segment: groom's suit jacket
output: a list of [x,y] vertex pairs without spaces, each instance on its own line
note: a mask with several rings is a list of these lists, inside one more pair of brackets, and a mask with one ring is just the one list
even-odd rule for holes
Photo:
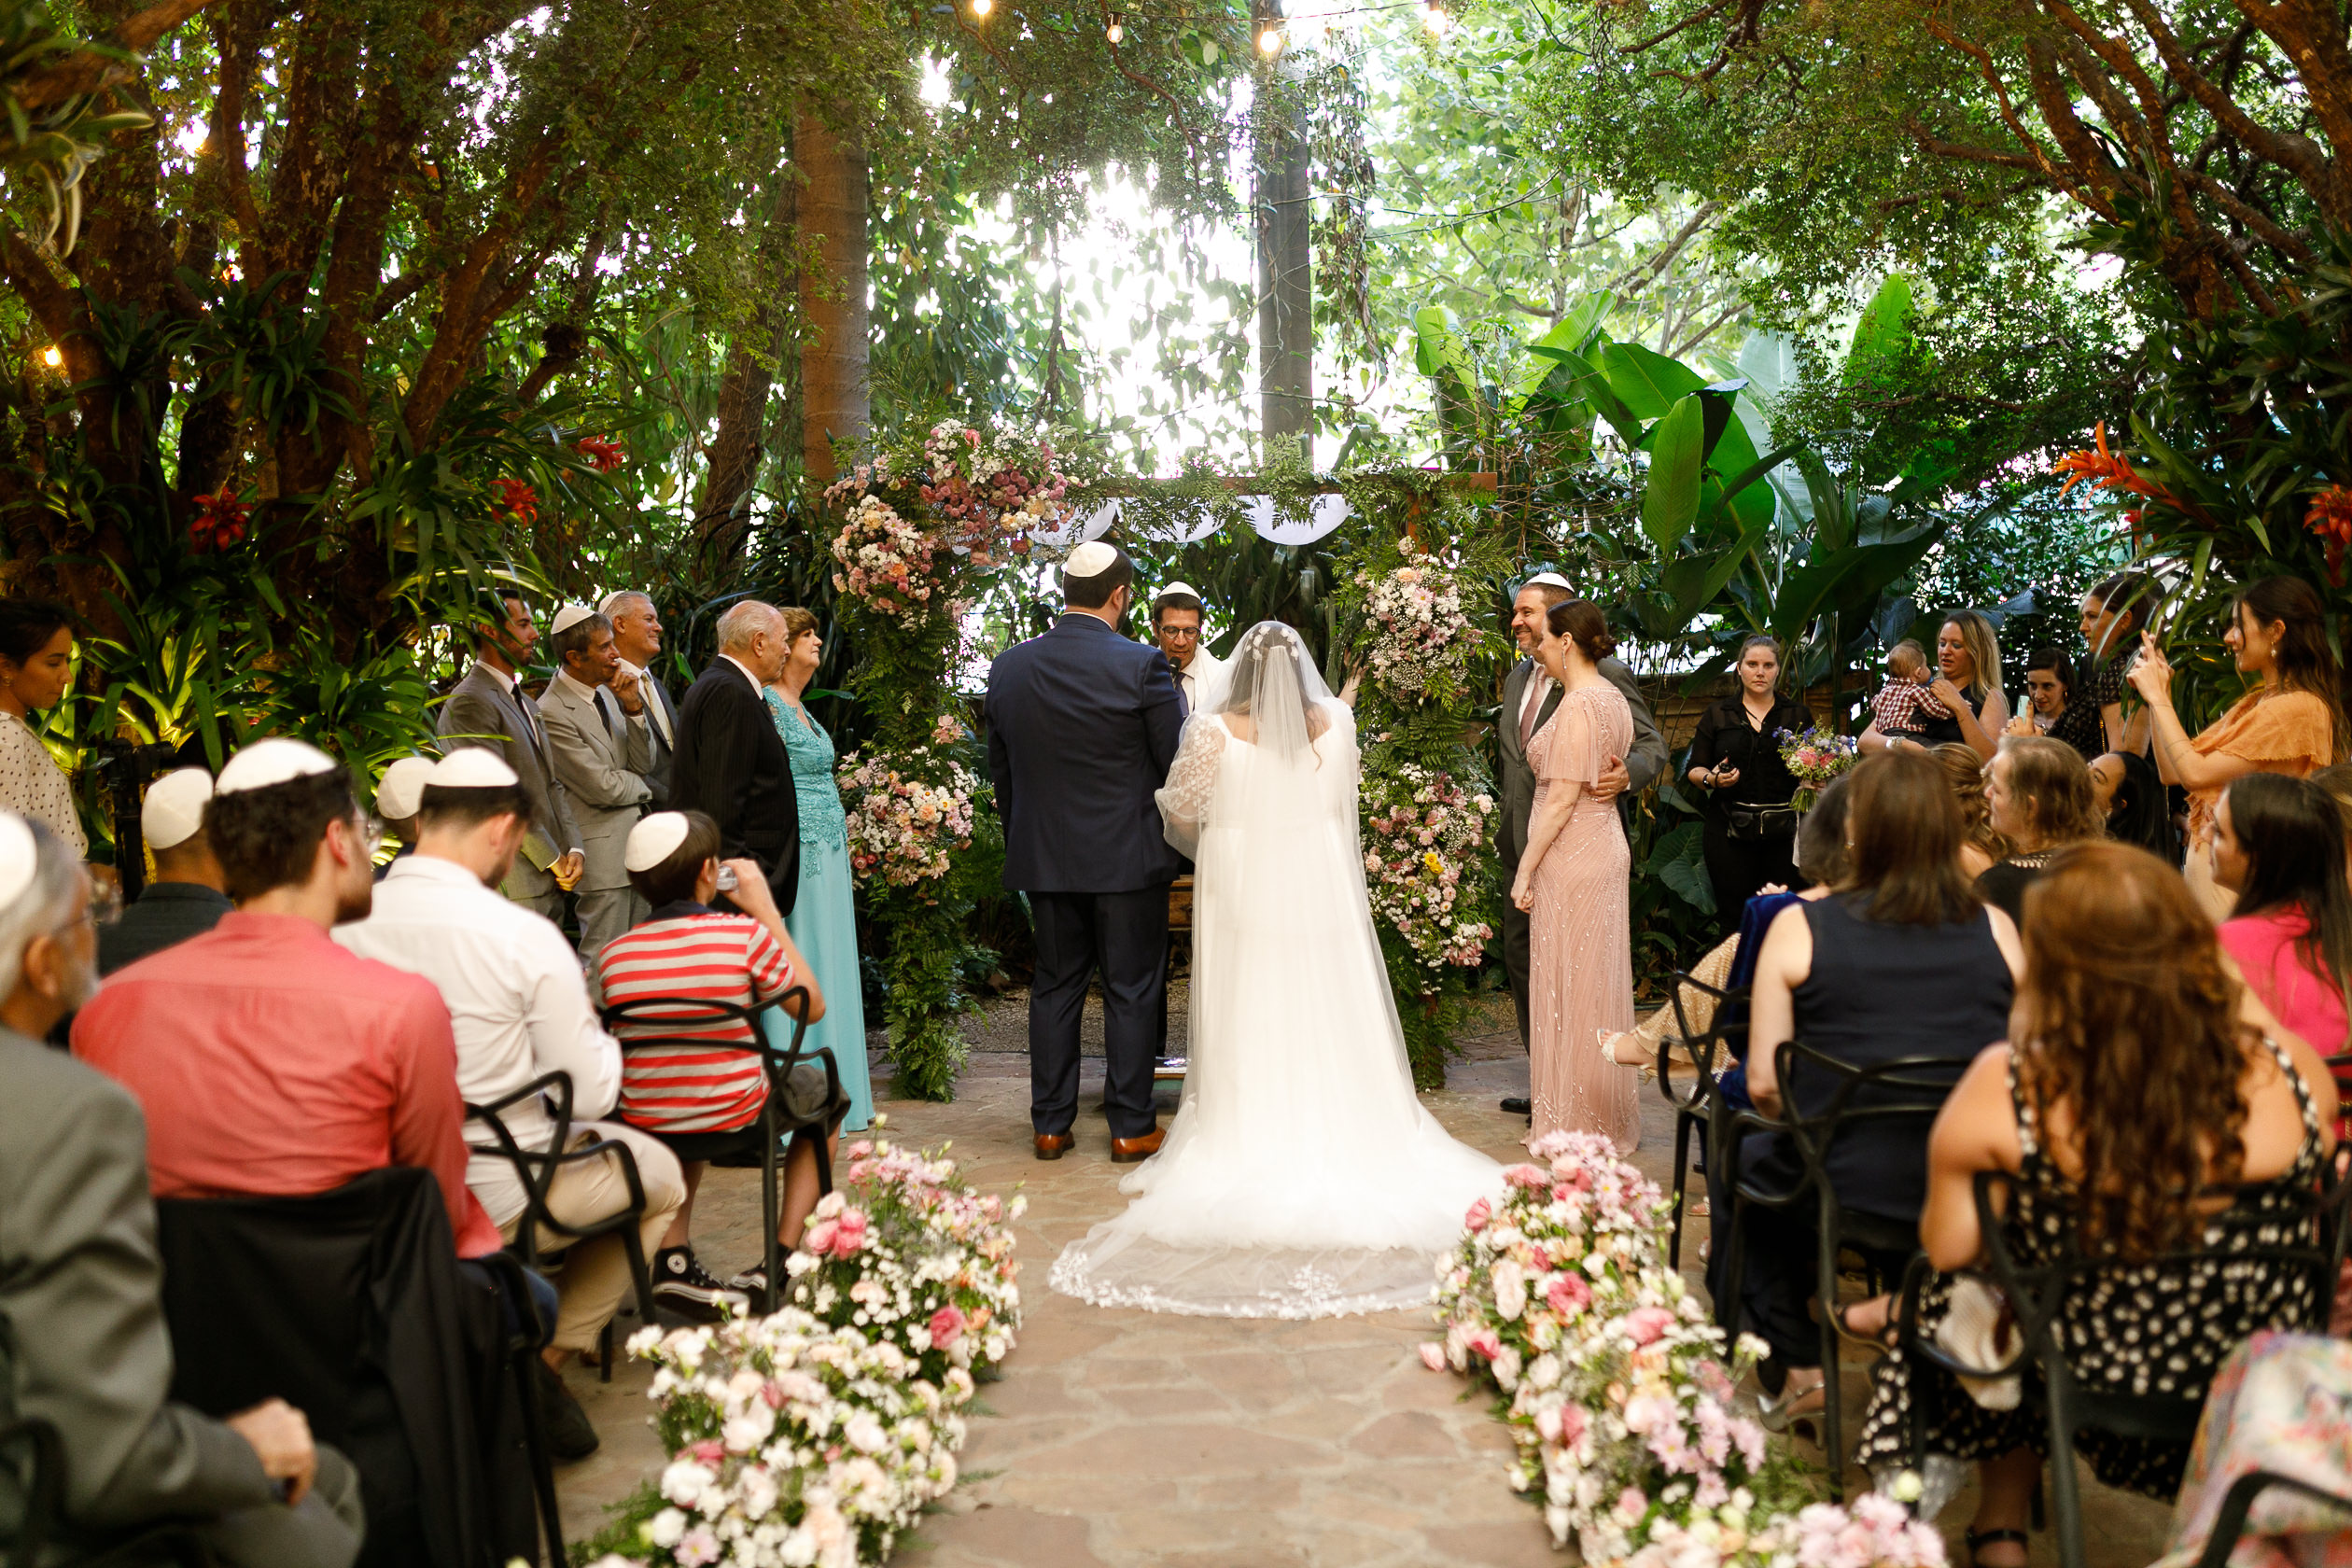
[[[1506,877],[1514,873],[1524,849],[1536,780],[1519,743],[1519,718],[1526,685],[1538,669],[1533,660],[1522,658],[1505,677],[1497,723],[1499,759],[1498,786],[1503,811],[1497,847]],[[1631,785],[1619,802],[1622,810],[1665,770],[1670,756],[1666,743],[1630,668],[1613,656],[1599,661],[1599,670],[1626,696],[1631,713],[1636,739],[1624,762]],[[1561,698],[1561,688],[1553,682],[1545,695],[1533,727],[1537,731],[1555,712]]]
[[1183,720],[1171,665],[1156,649],[1132,641],[1093,615],[1067,614],[1051,630],[1006,650],[991,665],[986,702],[990,772],[1005,838],[1004,886],[1021,891],[1106,893],[1138,890],[1174,879],[1185,863],[1167,840],[1155,800],[1177,751]]

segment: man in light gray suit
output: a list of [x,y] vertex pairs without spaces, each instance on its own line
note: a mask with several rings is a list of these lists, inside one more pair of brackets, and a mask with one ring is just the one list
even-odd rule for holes
[[[1524,850],[1536,781],[1525,756],[1526,744],[1557,709],[1561,692],[1532,657],[1544,636],[1550,609],[1575,596],[1571,584],[1555,573],[1542,572],[1528,580],[1515,595],[1510,625],[1523,655],[1505,679],[1498,722],[1498,786],[1503,812],[1496,847],[1503,884],[1508,887]],[[1610,760],[1591,791],[1599,798],[1621,797],[1621,809],[1664,772],[1670,758],[1666,743],[1630,668],[1615,657],[1603,657],[1597,667],[1627,697],[1636,737],[1628,758]],[[1505,898],[1501,911],[1504,956],[1523,1049],[1529,1044],[1530,926],[1528,915]],[[1501,1103],[1505,1113],[1524,1114],[1532,1110],[1528,1099],[1512,1096]]]
[[679,710],[660,675],[652,668],[662,651],[664,627],[658,611],[650,596],[640,591],[623,590],[609,595],[598,608],[612,623],[617,652],[623,671],[636,678],[645,696],[653,762],[644,774],[652,791],[651,808],[662,809],[668,804],[672,763],[679,730]]
[[651,764],[651,726],[642,685],[621,665],[609,617],[577,606],[565,606],[554,618],[552,642],[560,665],[538,704],[553,759],[554,777],[568,795],[583,843],[584,869],[577,887],[581,953],[593,958],[607,942],[645,919],[649,905],[633,888],[623,860],[626,838],[652,797],[645,774]]
[[445,751],[455,747],[480,746],[497,751],[519,777],[534,808],[534,830],[500,890],[560,924],[564,891],[577,880],[584,868],[584,847],[564,787],[553,776],[552,755],[536,704],[521,690],[519,674],[539,641],[539,632],[520,594],[503,591],[496,599],[498,620],[478,628],[479,657],[441,708],[436,725]]
[[[43,827],[0,815],[0,1426],[21,1419],[45,1421],[57,1431],[63,1462],[63,1521],[35,1561],[44,1568],[97,1554],[157,1523],[188,1522],[216,1560],[235,1568],[348,1568],[361,1545],[362,1513],[357,1471],[339,1451],[314,1444],[304,1414],[276,1398],[220,1421],[169,1399],[174,1353],[163,1318],[142,1113],[128,1090],[39,1039],[95,991],[95,945],[87,880],[70,848]],[[0,1556],[21,1543],[29,1501],[19,1463],[0,1463]],[[177,1559],[160,1551],[110,1560],[145,1568]]]

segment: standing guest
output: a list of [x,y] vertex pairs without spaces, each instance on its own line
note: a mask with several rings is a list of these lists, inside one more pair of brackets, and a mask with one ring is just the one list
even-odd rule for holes
[[[1864,759],[1849,777],[1849,876],[1832,897],[1786,908],[1772,922],[1758,955],[1751,996],[1746,1088],[1759,1109],[1777,1114],[1784,1101],[1776,1052],[1792,1039],[1855,1067],[1911,1057],[1945,1058],[1954,1083],[1976,1053],[2003,1037],[2022,955],[2015,928],[2006,914],[1982,904],[1959,869],[1962,818],[1938,762],[1907,749]],[[1780,1210],[1755,1204],[1743,1209],[1745,1318],[1771,1347],[1771,1376],[1786,1376],[1774,1421],[1818,1412],[1823,1401],[1819,1335],[1808,1309],[1817,1278],[1815,1209],[1803,1203]],[[1902,1222],[1916,1220],[1927,1188],[1925,1153],[1914,1126],[1883,1118],[1848,1130],[1827,1152],[1825,1172],[1843,1208]],[[1741,1146],[1743,1176],[1759,1186],[1785,1191],[1802,1177],[1794,1148],[1778,1133],[1757,1133]],[[1882,1296],[1842,1315],[1849,1333],[1882,1332],[1887,1304]],[[1817,1079],[1804,1085],[1796,1111],[1817,1115],[1833,1091]],[[1903,1258],[1883,1259],[1888,1278],[1899,1278]]]
[[[1537,779],[1526,751],[1536,730],[1552,717],[1561,700],[1561,688],[1533,655],[1547,635],[1549,610],[1574,596],[1568,581],[1554,572],[1540,572],[1530,578],[1514,595],[1509,626],[1523,656],[1504,679],[1497,728],[1501,820],[1495,843],[1502,874],[1515,875],[1522,859]],[[1613,655],[1600,660],[1599,668],[1625,699],[1633,722],[1634,741],[1627,756],[1607,758],[1589,794],[1598,801],[1638,795],[1667,771],[1669,751],[1631,669]],[[1507,899],[1502,910],[1503,954],[1523,1049],[1532,1049],[1530,997],[1531,949],[1529,916]],[[1501,1101],[1505,1113],[1532,1114],[1531,1099],[1513,1096]]]
[[[217,1421],[170,1398],[175,1359],[160,1300],[161,1275],[139,1104],[117,1084],[38,1042],[94,993],[89,884],[70,846],[45,828],[15,816],[0,817],[0,1427],[22,1419],[50,1422],[63,1443],[62,1553],[42,1562],[92,1559],[149,1526],[182,1522],[194,1532],[212,1561],[235,1568],[347,1568],[358,1552],[361,1527],[358,1475],[341,1452],[314,1443],[304,1414],[277,1398]],[[19,1543],[29,1507],[19,1471],[0,1466],[0,1549]]]
[[[803,698],[821,662],[823,644],[816,617],[805,609],[783,609],[789,650],[782,673],[766,690],[766,700],[790,759],[796,790],[800,841],[799,887],[788,930],[830,1003],[822,1019],[809,1029],[805,1048],[831,1048],[851,1104],[843,1130],[861,1131],[872,1123],[872,1104],[852,883],[843,807],[834,775],[835,750],[829,734],[808,710]],[[763,1021],[774,1045],[790,1045],[790,1022],[771,1012]]]
[[[655,999],[679,1001],[678,1007],[642,1011],[615,1021],[622,1041],[659,1039],[630,1050],[624,1058],[621,1105],[623,1119],[661,1140],[681,1162],[684,1197],[653,1259],[654,1295],[689,1314],[709,1319],[743,1303],[766,1283],[763,1264],[721,1285],[693,1253],[691,1229],[694,1195],[710,1159],[758,1154],[768,1081],[749,1024],[697,1010],[698,1002],[756,1008],[803,986],[808,996],[783,1001],[784,1007],[813,1025],[823,1018],[827,1000],[795,946],[756,863],[745,858],[724,863],[737,882],[737,914],[711,908],[722,874],[718,826],[699,811],[656,813],[633,829],[627,847],[629,870],[652,909],[649,920],[616,939],[595,956],[595,996],[600,1008]],[[815,1143],[797,1135],[785,1156],[778,1237],[787,1247],[795,1244],[820,1193]],[[825,1117],[828,1147],[848,1104],[846,1094],[829,1099],[821,1065],[801,1062],[787,1075],[785,1090],[792,1113]]]
[[1983,768],[1985,800],[1991,826],[2007,846],[2003,857],[1975,878],[1977,894],[2022,926],[2025,890],[2064,849],[2102,837],[2103,828],[2088,768],[2075,749],[2052,736],[2027,736],[2006,735],[1994,761]]
[[[385,767],[374,796],[377,818],[383,824],[387,835],[399,839],[399,845],[393,857],[394,862],[413,851],[419,833],[414,820],[420,806],[422,790],[436,760],[416,755],[397,759]],[[379,868],[377,875],[379,881],[387,868]]]
[[2107,838],[2144,848],[2171,863],[2178,863],[2180,858],[2166,790],[2150,760],[2143,754],[2107,751],[2089,764],[2094,802],[2105,823]]
[[609,595],[597,608],[612,623],[616,649],[624,672],[636,679],[646,698],[653,760],[645,776],[653,792],[652,804],[657,809],[666,805],[678,728],[678,710],[665,683],[652,665],[662,651],[663,626],[659,612],[650,596],[640,591],[625,590]]
[[224,891],[224,875],[203,826],[203,816],[214,788],[211,775],[201,767],[188,767],[169,773],[149,785],[139,814],[146,842],[153,855],[155,874],[135,901],[98,931],[98,972],[105,976],[141,959],[211,930],[233,906]]
[[2218,928],[2220,945],[2237,964],[2242,979],[2275,1017],[2325,1057],[2343,1053],[2347,1038],[2347,983],[2352,983],[2352,889],[2346,884],[2342,808],[2316,784],[2268,774],[2240,776],[2226,788],[2216,812],[2214,861],[2217,884],[2236,895],[2233,914]]
[[2164,783],[2185,787],[2190,803],[2187,874],[2208,914],[2226,914],[2229,899],[2215,889],[2212,871],[2212,825],[2221,791],[2231,780],[2251,772],[2271,772],[2300,778],[2335,761],[2337,737],[2343,733],[2339,664],[2329,639],[2323,601],[2308,584],[2290,577],[2258,580],[2233,599],[2223,640],[2253,688],[2219,719],[2191,738],[2172,705],[2172,670],[2151,634],[2143,633],[2141,653],[2128,679],[2149,707],[2159,772]]
[[2081,605],[2081,630],[2093,665],[2087,677],[2088,699],[2099,713],[2104,749],[2136,756],[2147,751],[2150,732],[2149,710],[2143,705],[2126,721],[2121,707],[2128,686],[2128,670],[2137,651],[2138,634],[2146,630],[2162,599],[2161,586],[2146,573],[2127,572],[2107,577],[2086,593]]
[[[2084,845],[2065,855],[2033,890],[2012,1034],[1975,1058],[1937,1120],[1925,1157],[1931,1180],[1920,1223],[1921,1244],[1936,1269],[1921,1297],[1919,1333],[1931,1339],[1952,1305],[1952,1271],[1981,1266],[1986,1247],[1975,1202],[1978,1172],[2004,1171],[2018,1181],[2005,1235],[2020,1268],[2037,1268],[2078,1242],[2092,1258],[2144,1267],[2070,1289],[2051,1329],[2081,1390],[2201,1402],[2219,1364],[2250,1334],[2263,1327],[2326,1323],[2327,1307],[2286,1267],[2267,1261],[2152,1267],[2167,1252],[2251,1250],[2298,1244],[2290,1220],[2324,1172],[2336,1097],[2324,1066],[2303,1041],[2285,1034],[2226,969],[2211,931],[2180,876],[2145,852],[2121,845]],[[2050,1432],[2042,1377],[2028,1362],[2015,1408],[1987,1409],[1940,1369],[1916,1367],[1898,1351],[1879,1362],[1859,1456],[1866,1465],[1913,1464],[1913,1401],[1931,1452],[1978,1463],[1979,1504],[1968,1539],[1971,1561],[1987,1568],[2023,1568],[2028,1516]],[[2167,1499],[2177,1491],[2190,1446],[2091,1429],[2077,1436],[2079,1451],[2104,1483]]]
[[719,826],[722,859],[748,859],[757,863],[781,913],[791,915],[797,898],[800,849],[796,784],[787,752],[767,707],[765,687],[781,674],[788,651],[784,619],[773,606],[747,598],[731,607],[717,622],[718,654],[689,691],[679,711],[668,805],[673,811],[703,811]]
[[[345,950],[430,981],[446,1006],[455,1040],[457,1089],[468,1104],[490,1105],[552,1071],[569,1077],[573,1118],[566,1153],[597,1143],[625,1145],[635,1159],[646,1202],[638,1228],[649,1258],[667,1232],[685,1197],[678,1161],[659,1141],[608,1117],[618,1103],[623,1073],[619,1046],[599,1024],[577,956],[554,924],[497,892],[530,824],[530,804],[514,772],[484,749],[462,749],[438,762],[421,794],[417,851],[396,864],[377,886],[368,917],[337,928],[333,939]],[[583,1458],[598,1446],[595,1429],[557,1376],[571,1356],[590,1352],[633,1283],[623,1238],[609,1234],[572,1242],[559,1278],[555,1333],[541,1357],[537,1393],[554,1455],[567,1462]],[[550,1212],[562,1224],[586,1225],[619,1212],[629,1197],[620,1162],[609,1157],[559,1166],[545,1197]],[[511,1241],[526,1211],[525,1188],[486,1124],[471,1123],[467,1183],[504,1239]],[[544,1098],[534,1098],[498,1113],[519,1147],[548,1154],[554,1128]]]
[[644,918],[646,906],[630,886],[623,858],[626,837],[652,797],[646,776],[652,763],[651,729],[643,685],[620,665],[611,623],[607,616],[569,604],[559,610],[553,623],[553,643],[560,665],[537,705],[553,755],[554,775],[571,803],[584,852],[576,909],[582,954],[592,956],[608,941]]
[[1152,617],[1155,641],[1173,667],[1185,716],[1206,711],[1220,702],[1226,665],[1205,647],[1204,604],[1196,588],[1181,581],[1168,584],[1153,601]]
[[1004,651],[991,665],[986,707],[989,768],[1005,835],[1004,885],[1029,896],[1038,959],[1029,1009],[1033,1149],[1040,1160],[1058,1159],[1072,1147],[1079,1085],[1081,1017],[1091,977],[1100,970],[1105,1007],[1105,1090],[1113,1161],[1132,1163],[1157,1153],[1163,1141],[1153,1100],[1154,1066],[1164,1016],[1169,888],[1184,862],[1168,839],[1155,798],[1179,749],[1182,706],[1166,656],[1116,632],[1132,593],[1133,565],[1117,547],[1093,540],[1073,550],[1063,567],[1066,611],[1050,630]]
[[1971,748],[1958,743],[1947,743],[1931,749],[1929,755],[1942,770],[1953,799],[1961,815],[1962,835],[1957,864],[1970,882],[2005,856],[2009,847],[1992,822],[1990,805],[1986,799],[1982,763]]
[[521,595],[507,592],[494,599],[500,620],[478,628],[479,656],[440,710],[436,725],[444,749],[476,745],[497,750],[522,780],[532,800],[538,833],[528,844],[502,891],[552,920],[561,919],[564,895],[582,873],[584,847],[563,784],[554,777],[547,738],[535,705],[522,688],[520,676],[539,640],[539,631]]
[[205,827],[235,908],[213,929],[118,972],[74,1020],[73,1053],[133,1091],[148,1113],[148,1164],[155,1197],[314,1196],[390,1165],[425,1168],[436,1176],[461,1259],[499,1251],[501,1236],[466,1184],[468,1156],[449,1012],[430,982],[345,952],[328,934],[332,926],[365,917],[371,905],[373,836],[339,763],[299,740],[273,737],[246,744],[222,768]]
[[1798,784],[1781,757],[1782,733],[1799,733],[1813,726],[1812,713],[1802,703],[1783,695],[1777,687],[1782,669],[1779,645],[1772,637],[1757,635],[1743,641],[1735,668],[1740,690],[1710,705],[1701,714],[1686,763],[1688,781],[1711,791],[1702,842],[1719,921],[1735,929],[1747,901],[1765,884],[1791,885],[1796,877],[1793,858],[1797,816],[1791,804]]
[[[1995,739],[2006,726],[2009,716],[2002,681],[1999,645],[1991,623],[1981,612],[1962,609],[1946,616],[1937,637],[1938,678],[1930,684],[1929,693],[1953,718],[1928,723],[1921,745],[1965,744],[1976,752],[1981,762],[1989,761],[1995,749]],[[1860,749],[1867,753],[1906,745],[1904,738],[1886,735],[1873,722],[1859,739]]]
[[32,714],[52,708],[63,699],[69,682],[74,636],[67,610],[44,601],[0,599],[0,808],[37,820],[75,847],[77,857],[87,857],[88,843],[75,805],[71,784],[42,742]]
[[2013,735],[2042,735],[2069,745],[2086,762],[2106,750],[2104,735],[2096,708],[2088,697],[2077,698],[2071,662],[2056,647],[2037,647],[2028,654],[2027,672],[2028,708],[2011,720],[2004,733]]
[[1603,1055],[1603,1042],[1633,1026],[1628,896],[1630,852],[1619,818],[1603,797],[1586,798],[1608,759],[1623,756],[1633,741],[1631,717],[1622,695],[1597,666],[1615,646],[1601,610],[1589,600],[1570,599],[1551,609],[1537,656],[1563,694],[1552,716],[1530,739],[1526,756],[1538,780],[1510,902],[1530,917],[1533,1126],[1536,1136],[1557,1129],[1602,1133],[1628,1155],[1638,1145],[1637,1073]]

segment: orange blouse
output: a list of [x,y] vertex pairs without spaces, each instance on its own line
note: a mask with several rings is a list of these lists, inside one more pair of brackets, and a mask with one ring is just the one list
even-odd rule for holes
[[[2217,721],[2189,741],[2198,755],[2227,755],[2252,763],[2254,770],[2302,778],[2331,763],[2335,724],[2332,710],[2319,696],[2304,692],[2288,691],[2270,695],[2259,691],[2244,697]],[[2225,785],[2190,791],[2190,828],[2192,843],[2211,822]]]

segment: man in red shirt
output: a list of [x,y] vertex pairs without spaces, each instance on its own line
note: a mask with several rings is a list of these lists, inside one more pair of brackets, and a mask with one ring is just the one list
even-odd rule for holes
[[272,738],[247,745],[222,769],[204,825],[237,907],[213,930],[119,971],[75,1019],[73,1053],[129,1089],[147,1112],[149,1180],[156,1197],[314,1195],[338,1187],[366,1172],[392,1166],[427,1168],[438,1180],[460,1258],[498,1252],[502,1238],[466,1184],[467,1158],[451,1017],[431,981],[349,953],[328,937],[333,925],[366,917],[371,904],[373,837],[339,763],[297,740]]

